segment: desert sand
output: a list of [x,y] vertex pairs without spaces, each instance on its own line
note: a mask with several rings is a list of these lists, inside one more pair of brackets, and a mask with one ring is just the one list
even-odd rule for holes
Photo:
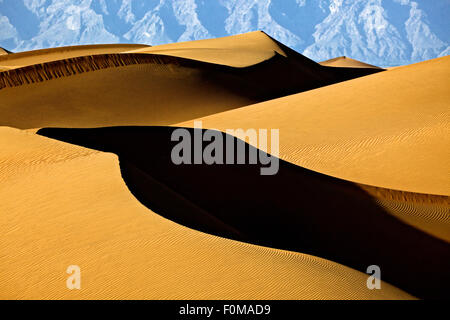
[[123,44],[106,44],[102,45],[91,45],[69,46],[65,47],[44,49],[14,53],[13,55],[3,55],[7,52],[3,49],[0,48],[0,55],[4,56],[0,57],[0,67],[11,69],[19,68],[27,66],[39,64],[65,59],[89,55],[120,53],[135,49],[140,49],[149,47],[145,45]]
[[[0,298],[7,299],[240,299],[312,299],[316,298],[407,299],[412,297],[384,282],[381,290],[367,291],[365,274],[327,260],[303,254],[251,245],[206,234],[187,228],[165,219],[141,205],[128,190],[122,179],[117,156],[71,145],[10,128],[0,128],[1,157],[0,218],[1,247]],[[79,265],[82,271],[82,289],[71,291],[66,288],[66,268],[70,265]]]
[[279,44],[263,32],[257,31],[235,36],[212,39],[184,42],[168,44],[130,50],[129,53],[153,53],[191,59],[234,67],[246,67],[260,63],[271,58],[277,53],[285,57],[288,55]]
[[[105,152],[118,154],[123,179],[134,196],[148,208],[171,220],[194,229],[240,241],[315,255],[349,266],[363,272],[375,261],[384,269],[383,279],[419,297],[435,297],[444,294],[447,289],[440,284],[446,283],[444,276],[450,267],[450,261],[441,259],[448,255],[448,244],[445,240],[446,232],[446,197],[414,194],[379,188],[373,188],[334,178],[283,161],[279,162],[279,171],[274,176],[261,176],[258,165],[229,164],[225,165],[176,165],[169,158],[175,143],[171,141],[172,127],[134,127],[128,126],[90,129],[50,128],[38,130],[39,135]],[[416,226],[412,223],[406,224],[397,218],[402,215],[422,218],[430,223]],[[413,283],[411,277],[417,277]]]
[[[450,80],[450,57],[443,57],[377,74],[258,104],[198,119],[203,121],[203,127],[224,130],[231,128],[278,128],[280,132],[280,158],[300,166],[332,176],[364,184],[392,189],[420,193],[450,196],[450,182],[447,175],[450,164],[447,152],[449,144],[449,108],[450,92],[447,85]],[[193,126],[193,121],[176,124],[182,126]]]
[[[127,125],[167,125],[303,91],[381,71],[373,69],[324,67],[287,48],[280,49],[280,44],[261,32],[254,32],[241,36],[237,36],[216,40],[176,44],[180,48],[186,51],[182,58],[165,54],[165,46],[154,46],[162,54],[142,53],[116,53],[122,46],[110,48],[114,53],[103,54],[109,47],[102,46],[98,48],[95,55],[72,57],[76,54],[85,54],[88,49],[50,50],[47,55],[36,52],[8,55],[10,64],[23,64],[21,56],[33,60],[26,62],[30,65],[0,73],[0,97],[2,104],[0,111],[0,124],[24,129],[44,127],[93,127]],[[221,64],[206,62],[210,56],[209,48],[196,48],[208,45],[218,47],[222,42],[226,52],[235,52],[231,55],[215,53],[216,59],[222,59]],[[55,59],[56,54],[61,60],[41,63],[42,59],[50,59]],[[234,67],[236,60],[247,67]],[[151,49],[145,46],[144,51]]]
[[320,62],[320,64],[324,66],[337,67],[343,67],[362,68],[371,68],[380,69],[382,68],[372,65],[344,56],[341,57],[339,57],[332,59]]
[[[278,128],[280,132],[280,158],[304,168],[356,183],[373,197],[384,208],[399,219],[450,243],[450,228],[449,205],[450,185],[448,177],[450,163],[447,153],[449,144],[449,114],[448,103],[450,95],[446,85],[449,81],[450,57],[444,57],[404,67],[303,93],[215,115],[201,119],[204,127],[225,130],[231,128]],[[193,121],[177,124],[183,126],[193,126]]]
[[[390,299],[443,298],[449,284],[450,253],[449,180],[449,91],[450,57],[445,57],[387,71],[349,58],[337,58],[319,64],[299,54],[259,31],[243,35],[150,47],[113,45],[57,48],[0,56],[0,223],[0,298],[7,299]],[[173,127],[192,127],[194,120],[202,120],[203,127],[217,130],[259,128],[280,130],[280,173],[269,178],[255,174],[255,166],[177,166],[170,162],[170,134]],[[366,267],[379,263],[382,269],[382,290],[368,290]],[[66,270],[69,265],[81,266],[82,290],[67,290]]]
[[[1,56],[5,56],[9,54],[10,52],[5,49],[1,47],[0,48],[0,59],[1,57]],[[0,66],[0,72],[5,71],[11,69],[8,67],[4,66]]]
[[6,55],[11,53],[11,52],[1,47],[0,48],[0,56],[2,55]]

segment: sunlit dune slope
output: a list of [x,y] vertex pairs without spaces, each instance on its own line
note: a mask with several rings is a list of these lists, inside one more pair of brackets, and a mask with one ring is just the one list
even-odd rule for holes
[[247,67],[261,62],[273,57],[275,53],[285,56],[288,56],[279,45],[263,32],[259,31],[256,31],[238,35],[219,38],[166,44],[146,48],[142,48],[128,51],[131,53],[147,53],[168,55],[185,58],[193,59],[206,62],[226,65],[234,67]]
[[1,47],[0,48],[0,56],[7,55],[11,53],[7,50]]
[[378,67],[373,65],[372,65],[356,60],[343,56],[332,59],[320,62],[319,64],[324,66],[337,67],[343,67],[362,68],[369,68],[382,69]]
[[[420,298],[436,298],[446,294],[450,279],[446,271],[450,269],[450,224],[447,218],[448,206],[445,197],[407,193],[359,185],[320,174],[280,160],[276,175],[261,175],[260,165],[248,163],[249,150],[238,153],[247,160],[244,164],[211,165],[203,164],[190,165],[174,164],[170,158],[177,142],[172,142],[173,127],[132,127],[128,126],[89,129],[51,128],[38,130],[38,134],[101,151],[112,152],[118,154],[123,179],[134,196],[150,209],[167,218],[194,229],[229,238],[274,248],[285,249],[322,257],[364,272],[375,261],[382,268],[384,280]],[[406,224],[391,215],[391,208],[400,216],[428,217],[429,223]],[[236,164],[236,155],[224,150],[223,159],[233,158]],[[198,130],[189,129],[191,138],[202,133]],[[197,154],[193,145],[187,154]],[[221,135],[221,140],[233,138],[216,132]]]
[[[135,44],[102,44],[98,45],[88,45],[72,46],[52,48],[21,52],[12,54],[0,56],[0,63],[0,68],[12,69],[59,60],[89,55],[104,54],[109,53],[111,54],[124,52],[137,49],[147,48],[150,46]],[[1,55],[1,48],[0,49],[0,54]]]
[[[316,298],[347,299],[407,299],[412,297],[386,283],[382,283],[381,290],[368,290],[366,286],[367,275],[329,261],[308,255],[250,245],[209,235],[183,227],[161,217],[141,205],[127,189],[121,177],[117,156],[74,146],[10,128],[0,128],[0,231],[2,238],[0,245],[0,298],[17,299],[142,299],[311,299]],[[81,269],[81,290],[67,290],[66,285],[68,265],[78,265]]]
[[[126,124],[167,124],[217,112],[259,101],[254,98],[255,93],[241,80],[223,70],[214,71],[214,67],[203,63],[181,60],[177,58],[148,55],[114,55],[113,54],[82,57],[49,63],[40,67],[30,66],[24,72],[20,69],[5,72],[13,72],[16,77],[4,76],[3,85],[13,86],[0,89],[0,99],[2,103],[0,110],[0,124],[22,128],[33,128],[47,126],[88,127]],[[51,80],[46,80],[43,75],[50,75]]]
[[193,48],[189,59],[151,53],[98,54],[72,58],[0,72],[0,125],[22,128],[32,128],[58,126],[67,127],[91,127],[121,125],[167,125],[299,92],[381,71],[373,69],[324,67],[285,47],[262,33],[251,33],[235,38],[237,43],[252,48],[250,52],[231,46],[230,38],[223,38],[214,43],[234,51],[233,56],[217,53],[217,57],[225,61],[239,58],[245,61],[253,59],[253,52],[264,55],[270,43],[273,48],[282,47],[289,55],[273,51],[268,61],[252,60],[254,64],[244,68],[238,68],[222,64],[214,64],[196,60],[197,52]]
[[[280,130],[280,158],[303,167],[329,175],[364,184],[391,189],[427,194],[450,195],[450,182],[448,175],[450,164],[448,153],[450,142],[450,92],[447,87],[450,80],[450,56],[447,56],[326,87],[202,118],[204,127],[225,130],[229,128],[275,128]],[[192,126],[193,122],[189,121],[177,125],[184,126]]]

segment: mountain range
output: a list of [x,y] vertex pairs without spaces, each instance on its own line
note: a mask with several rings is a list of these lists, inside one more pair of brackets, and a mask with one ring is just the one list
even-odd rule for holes
[[0,46],[15,52],[69,45],[111,43],[138,43],[154,45],[226,36],[257,30],[261,30],[297,51],[316,61],[320,61],[340,56],[345,56],[382,66],[392,66],[412,63],[450,54],[450,18],[450,0],[246,0],[0,0]]

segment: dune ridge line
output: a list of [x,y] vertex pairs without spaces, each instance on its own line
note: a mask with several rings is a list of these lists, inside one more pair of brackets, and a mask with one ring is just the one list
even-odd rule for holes
[[92,44],[88,45],[80,45],[66,46],[50,48],[39,49],[27,51],[16,52],[12,52],[4,48],[0,47],[0,50],[4,50],[8,55],[0,56],[0,62],[3,62],[11,60],[15,60],[21,58],[30,57],[40,55],[56,53],[68,52],[80,50],[112,49],[116,48],[129,49],[141,49],[145,48],[150,47],[149,45],[139,44]]
[[60,60],[33,65],[11,70],[0,72],[0,89],[11,87],[17,87],[22,85],[36,83],[64,77],[67,77],[83,73],[105,69],[140,64],[170,64],[178,66],[191,67],[201,65],[207,65],[210,63],[204,63],[188,59],[163,55],[143,54],[101,54],[99,55],[85,56]]

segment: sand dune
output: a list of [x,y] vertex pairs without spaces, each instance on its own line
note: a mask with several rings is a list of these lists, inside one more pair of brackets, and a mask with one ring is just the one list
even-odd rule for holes
[[[447,85],[450,79],[450,56],[415,64],[306,92],[202,118],[204,127],[225,130],[229,128],[276,128],[280,130],[280,158],[306,168],[332,176],[363,184],[391,189],[418,193],[450,196],[450,181],[447,176],[450,164],[447,152],[450,143],[449,126],[449,110],[450,92]],[[177,124],[181,126],[193,126],[193,121]]]
[[[241,94],[233,92],[240,81],[226,80],[232,76],[224,72],[211,75],[209,66],[204,64],[196,68],[189,63],[184,65],[174,58],[148,55],[141,56],[141,60],[149,61],[142,64],[134,63],[135,59],[131,56],[131,65],[120,66],[125,57],[108,55],[75,58],[68,68],[65,61],[54,62],[58,67],[48,72],[42,70],[46,65],[37,70],[33,66],[24,72],[20,69],[12,70],[17,77],[3,77],[2,85],[13,85],[0,90],[0,98],[4,104],[0,112],[0,124],[22,128],[34,128],[48,126],[88,127],[125,124],[146,124],[150,123],[161,124],[171,123],[176,120],[185,120],[198,116],[210,114],[257,101],[250,93],[246,95],[244,87]],[[91,72],[83,72],[82,61],[86,71],[95,70],[102,65],[114,65],[114,61],[118,61],[119,67],[112,67]],[[51,80],[46,81],[42,74],[50,74]],[[67,69],[70,76],[63,76]],[[28,79],[35,83],[25,84]]]
[[[437,238],[450,242],[450,223],[449,206],[450,185],[448,179],[449,159],[446,154],[449,144],[449,114],[448,103],[450,96],[446,85],[449,80],[450,56],[413,65],[397,68],[390,71],[271,101],[203,118],[204,127],[225,130],[229,128],[280,128],[280,158],[299,166],[356,183],[371,196],[376,203],[398,219]],[[192,126],[192,122],[185,122],[180,126]]]
[[219,64],[235,67],[246,67],[260,63],[271,58],[277,53],[286,57],[287,53],[271,38],[263,32],[259,31],[255,31],[244,34],[220,38],[192,41],[153,46],[148,48],[142,48],[128,51],[131,53],[144,53],[161,54],[197,60],[210,63]]
[[[0,73],[0,98],[3,104],[0,110],[0,125],[10,126],[24,129],[55,126],[70,127],[92,127],[122,125],[166,125],[244,106],[250,104],[316,88],[380,71],[373,69],[324,67],[289,49],[283,47],[283,51],[290,52],[287,56],[277,52],[269,59],[261,62],[257,59],[254,64],[244,68],[238,68],[193,60],[197,55],[198,51],[193,50],[190,59],[157,54],[139,53],[91,55],[66,59],[15,69]],[[273,47],[281,45],[262,33],[249,33],[237,42],[241,44],[249,42],[253,52],[236,50],[239,54],[219,56],[223,60],[240,58],[243,62],[254,58],[254,52],[265,55],[269,43]],[[215,44],[224,43],[224,48],[234,43],[235,37],[219,39]]]
[[[383,282],[381,290],[366,290],[367,275],[330,261],[308,255],[246,244],[209,235],[178,225],[155,214],[140,204],[130,193],[123,182],[116,156],[74,146],[10,128],[0,128],[0,199],[0,232],[2,236],[0,255],[3,262],[0,266],[0,298],[21,299],[199,299],[409,299],[411,296]],[[82,275],[81,282],[82,290],[71,291],[66,288],[67,266],[80,265]]]
[[129,44],[101,44],[99,45],[89,45],[71,46],[45,49],[21,52],[3,56],[0,57],[0,68],[14,69],[32,65],[45,63],[60,60],[83,56],[109,53],[109,54],[125,52],[131,50],[145,48],[149,47],[147,45]]
[[371,68],[380,69],[382,68],[372,65],[356,60],[343,56],[332,59],[320,62],[320,64],[324,66],[337,67],[343,67],[362,68]]
[[[140,201],[154,211],[170,219],[198,230],[242,241],[320,256],[365,272],[367,267],[376,261],[383,271],[384,280],[422,298],[436,298],[445,294],[450,279],[445,275],[450,266],[450,251],[449,244],[398,220],[375,200],[381,199],[389,204],[393,201],[401,201],[407,208],[401,206],[397,210],[407,215],[411,209],[420,214],[441,213],[440,230],[450,230],[450,225],[441,219],[448,207],[445,197],[413,195],[386,190],[395,199],[389,199],[362,186],[319,174],[282,161],[277,174],[272,176],[260,176],[260,165],[175,165],[170,159],[171,151],[177,142],[171,142],[172,127],[114,127],[93,129],[42,129],[37,133],[56,139],[119,155],[122,175],[129,188]],[[422,206],[429,207],[429,212],[423,210]],[[418,280],[410,282],[411,276]],[[191,155],[195,152],[192,145]]]
[[[345,57],[316,63],[259,31],[242,35],[150,47],[139,45],[110,45],[66,47],[11,54],[0,54],[0,260],[0,298],[15,299],[389,299],[440,298],[448,296],[450,259],[449,170],[449,104],[450,56],[386,70]],[[203,121],[203,127],[221,129],[280,129],[280,170],[276,176],[261,176],[259,165],[174,165],[170,159],[172,129],[193,126],[193,119]],[[82,291],[66,289],[67,266],[80,265],[82,273]],[[382,267],[382,290],[368,290],[366,268],[373,264]]]
[[7,50],[1,47],[0,48],[0,56],[7,55],[11,53],[12,52],[10,52]]

